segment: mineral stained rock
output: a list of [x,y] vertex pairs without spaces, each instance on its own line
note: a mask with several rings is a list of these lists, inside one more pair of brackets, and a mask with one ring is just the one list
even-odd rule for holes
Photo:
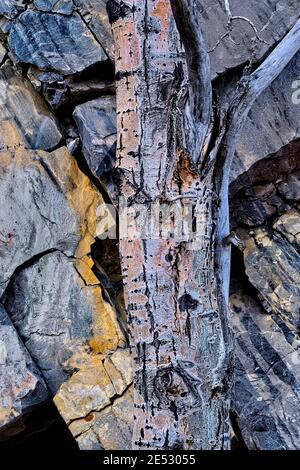
[[3,66],[0,71],[0,149],[4,150],[18,146],[22,146],[33,149],[50,150],[58,146],[62,139],[62,136],[55,119],[53,115],[49,110],[40,96],[33,88],[28,80],[19,76],[15,75],[13,68],[9,66]]
[[133,420],[133,412],[132,397],[130,386],[132,382],[130,350],[123,349],[106,356],[92,356],[81,368],[78,364],[79,370],[65,383],[61,387],[54,399],[55,404],[69,426],[72,433],[77,439],[81,449],[88,449],[92,441],[93,448],[118,449],[131,449],[131,428]]
[[46,13],[41,13],[36,11],[28,10],[20,15],[13,23],[10,32],[8,42],[14,60],[18,62],[34,65],[42,70],[58,72],[67,75],[78,73],[96,64],[102,63],[106,61],[107,57],[102,47],[95,39],[79,15],[75,13],[71,16],[66,16],[58,14]]
[[106,96],[95,100],[84,103],[76,108],[73,115],[78,128],[79,133],[82,143],[82,147],[83,153],[92,172],[99,177],[104,173],[112,169],[115,163],[116,143],[116,110],[115,97],[111,96]]
[[292,245],[288,243],[286,239],[275,232],[271,233],[264,228],[260,228],[251,231],[251,236],[244,240],[245,244],[244,257],[245,267],[247,276],[252,285],[258,290],[258,294],[265,309],[271,313],[276,313],[287,320],[294,325],[297,330],[300,326],[300,313],[299,309],[300,287],[300,255]]
[[300,212],[295,209],[291,209],[280,216],[275,222],[273,226],[274,230],[278,232],[286,238],[288,242],[292,244],[295,249],[299,251],[300,247]]
[[[108,300],[104,300],[99,282],[92,272],[85,280],[76,269],[76,261],[59,252],[54,252],[42,257],[31,266],[25,268],[13,278],[5,296],[3,302],[26,347],[42,372],[51,391],[55,393],[81,363],[89,358],[89,351],[96,354],[100,353],[104,354],[124,345],[125,341],[119,326],[115,311]],[[74,357],[78,357],[76,364],[69,364],[75,361]],[[85,271],[89,274],[89,268],[86,264]],[[81,269],[82,276],[85,274]]]
[[[44,402],[50,396],[42,376],[33,361],[25,347],[21,341],[10,319],[3,306],[0,303],[0,441],[4,438],[7,432],[11,434],[18,431],[19,421],[36,406]],[[10,425],[9,431],[7,431],[8,425]]]
[[[54,249],[60,250],[70,256],[82,257],[90,252],[90,248],[96,237],[101,235],[102,231],[101,225],[103,202],[102,197],[86,176],[79,170],[75,160],[69,153],[66,148],[61,148],[51,153],[40,152],[20,149],[8,151],[1,153],[0,180],[0,187],[2,202],[0,209],[1,240],[0,245],[0,293],[4,289],[16,269],[34,257]],[[105,224],[110,224],[109,217],[106,216]]]
[[231,297],[231,302],[236,339],[235,384],[233,394],[233,407],[240,430],[247,447],[251,449],[270,450],[295,450],[300,448],[300,359],[299,355],[300,341],[298,336],[292,327],[280,320],[277,315],[267,315],[258,303],[248,295],[241,291]]

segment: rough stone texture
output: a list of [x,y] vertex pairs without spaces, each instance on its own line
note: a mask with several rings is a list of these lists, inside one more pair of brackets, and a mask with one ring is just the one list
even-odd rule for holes
[[271,232],[264,228],[259,228],[250,232],[250,237],[244,238],[245,248],[243,252],[246,272],[249,280],[254,287],[258,290],[259,296],[265,309],[271,313],[276,313],[282,317],[288,319],[298,330],[300,326],[300,312],[299,308],[300,288],[300,255],[285,239],[275,232]]
[[69,426],[72,433],[76,438],[81,449],[99,448],[112,449],[129,449],[131,445],[131,429],[133,421],[132,393],[129,388],[132,382],[131,361],[129,350],[119,350],[105,357],[100,355],[90,357],[88,361],[82,366],[78,365],[79,370],[65,383],[61,387],[53,400]]
[[104,79],[84,80],[75,76],[68,77],[64,77],[60,74],[52,72],[43,72],[35,67],[31,66],[28,71],[28,77],[37,91],[41,92],[46,100],[54,110],[56,110],[67,104],[74,106],[83,102],[90,100],[91,97],[99,96],[109,94],[114,94],[115,90],[115,85],[113,81],[109,79]]
[[112,34],[110,25],[107,14],[106,9],[107,0],[74,0],[74,4],[78,7],[78,9],[84,20],[92,31],[97,39],[105,50],[110,59],[113,60],[114,58],[114,42]]
[[72,14],[74,10],[74,5],[72,1],[73,0],[34,0],[34,5],[39,11],[57,13],[68,15]]
[[295,209],[291,209],[280,216],[275,222],[273,226],[275,230],[279,232],[282,235],[293,245],[296,250],[300,251],[300,213]]
[[[225,4],[224,0],[197,0],[198,8],[201,24],[210,53],[213,75],[214,77],[247,62],[249,58],[256,61],[262,58],[266,52],[284,36],[296,22],[299,16],[299,4],[297,0],[266,0],[262,2],[257,2],[257,0],[250,0],[246,2],[242,2],[239,0],[229,0],[232,15],[246,17],[252,22],[258,33],[260,40],[257,37],[253,28],[246,20],[234,20],[231,25],[231,31],[228,27],[228,16],[226,12]],[[230,32],[225,38],[221,39],[226,32]]]
[[4,150],[18,146],[23,146],[34,149],[50,150],[56,147],[63,139],[55,119],[39,95],[33,88],[27,79],[15,75],[14,70],[9,66],[3,66],[0,71],[0,150]]
[[[51,391],[55,393],[81,363],[89,358],[89,351],[96,353],[106,353],[124,345],[125,341],[117,321],[116,314],[112,306],[108,301],[104,300],[99,282],[86,265],[86,273],[90,274],[90,278],[86,275],[84,280],[76,269],[76,262],[59,252],[44,256],[31,266],[23,270],[13,278],[4,298],[4,304],[26,347],[42,372]],[[75,356],[77,360],[76,364],[71,364]],[[77,405],[79,411],[81,404],[79,399]]]
[[5,57],[7,52],[4,46],[0,43],[0,64],[2,63]]
[[104,173],[112,169],[115,163],[116,145],[116,110],[115,97],[111,96],[107,96],[96,100],[90,101],[77,107],[74,112],[73,116],[77,125],[82,144],[83,153],[92,172],[99,177]]
[[[103,230],[101,223],[102,216],[100,210],[103,204],[103,199],[87,177],[79,170],[75,160],[64,147],[54,152],[48,153],[20,149],[8,151],[1,153],[0,179],[0,187],[2,202],[0,209],[1,240],[0,245],[0,295],[17,268],[35,256],[53,249],[58,249],[69,255],[75,255],[79,258],[89,253],[96,236],[101,234]],[[105,217],[105,224],[110,225],[109,217]]]
[[[21,419],[35,407],[45,401],[49,396],[44,380],[33,362],[28,352],[20,340],[17,333],[6,312],[0,303],[0,433],[1,431],[0,440],[5,435],[8,425],[19,426],[18,419]],[[14,432],[10,429],[10,435]]]
[[272,183],[267,183],[269,184],[255,185],[242,191],[237,195],[235,195],[236,200],[232,212],[232,224],[241,224],[249,226],[257,226],[262,224],[269,218],[285,210],[289,207],[280,197],[277,192],[276,186]]
[[18,15],[21,12],[25,10],[24,0],[0,0],[0,16],[2,15],[6,17],[7,18],[11,19]]
[[30,10],[22,14],[14,21],[10,31],[8,42],[13,58],[18,62],[35,65],[42,70],[53,71],[68,75],[80,72],[93,65],[105,62],[107,57],[102,47],[96,40],[85,24],[76,12],[71,16],[66,16],[58,14],[42,13]]
[[298,171],[289,175],[288,175],[287,179],[281,182],[277,185],[277,188],[282,198],[283,198],[289,202],[296,202],[300,201],[300,171]]
[[235,180],[239,175],[245,172],[258,161],[278,152],[278,157],[280,157],[280,149],[289,143],[295,141],[300,138],[300,106],[292,103],[292,97],[293,91],[292,83],[300,78],[300,54],[298,53],[289,65],[272,85],[261,95],[259,100],[254,105],[250,112],[237,146],[237,150],[231,173],[231,181]]
[[234,325],[236,333],[236,349],[235,380],[233,396],[233,407],[240,430],[248,448],[264,450],[298,450],[300,445],[300,360],[299,353],[300,343],[299,336],[287,324],[282,322],[276,315],[267,315],[256,301],[243,292],[239,292],[231,297]]

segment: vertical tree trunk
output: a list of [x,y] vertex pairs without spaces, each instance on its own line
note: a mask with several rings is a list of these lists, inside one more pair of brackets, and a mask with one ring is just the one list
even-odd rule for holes
[[[235,149],[236,137],[254,100],[285,66],[271,58],[249,77],[238,90],[224,119],[214,133],[215,141],[210,133],[211,97],[209,65],[192,0],[175,1],[163,0],[116,1],[109,0],[108,9],[115,36],[118,128],[117,166],[120,173],[120,193],[133,214],[132,229],[139,233],[156,206],[162,205],[171,211],[176,200],[176,210],[192,210],[195,230],[193,241],[181,236],[165,237],[170,221],[178,225],[179,217],[160,218],[160,230],[155,238],[131,236],[120,230],[120,249],[130,336],[134,357],[134,425],[133,448],[148,449],[228,449],[230,445],[229,430],[229,392],[231,376],[232,338],[227,304],[230,260],[230,245],[225,242],[229,232],[228,199],[228,181],[230,165]],[[288,47],[272,53],[282,55],[286,64],[299,48],[299,24],[287,42]],[[182,49],[172,11],[185,48],[186,58]]]
[[150,208],[151,204],[158,203],[171,206],[175,200],[182,206],[194,202],[197,225],[197,240],[193,246],[181,239],[120,239],[120,249],[131,338],[134,351],[135,385],[135,416],[133,445],[137,448],[170,449],[178,448],[193,449],[227,448],[229,444],[227,388],[223,381],[226,372],[227,344],[230,339],[224,337],[224,323],[228,319],[219,310],[213,252],[214,225],[212,219],[213,202],[212,170],[202,182],[199,171],[186,150],[186,139],[182,121],[186,98],[187,85],[184,58],[169,1],[161,0],[140,0],[132,13],[133,2],[126,2],[127,7],[111,2],[109,10],[116,42],[116,63],[118,126],[118,167],[121,172],[121,193],[134,213],[138,213],[140,203]]

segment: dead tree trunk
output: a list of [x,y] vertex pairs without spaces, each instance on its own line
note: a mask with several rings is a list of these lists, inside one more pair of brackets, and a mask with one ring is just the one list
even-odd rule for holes
[[[116,65],[118,132],[117,164],[120,174],[120,193],[133,214],[132,228],[138,236],[120,231],[120,249],[130,336],[134,355],[134,425],[133,448],[148,449],[228,449],[230,445],[229,428],[229,394],[231,378],[233,344],[228,306],[228,290],[230,266],[230,249],[228,199],[228,179],[237,136],[254,101],[282,70],[300,47],[300,22],[296,25],[258,69],[240,82],[227,110],[219,109],[212,113],[212,93],[209,60],[192,0],[131,0],[123,1],[109,0],[108,7],[116,44]],[[179,208],[183,212],[192,211],[193,238],[178,235],[176,230],[180,221],[175,210]],[[158,206],[164,206],[164,211],[156,220],[160,228],[154,237],[141,234]],[[165,236],[172,224],[175,232],[172,236]],[[173,215],[165,219],[165,209],[169,209]]]

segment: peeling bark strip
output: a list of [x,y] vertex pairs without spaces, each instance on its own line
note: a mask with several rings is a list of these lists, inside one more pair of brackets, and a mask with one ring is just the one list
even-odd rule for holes
[[[173,200],[178,200],[182,206],[193,201],[196,232],[193,248],[187,241],[180,239],[131,239],[120,236],[120,248],[130,335],[134,354],[134,402],[135,406],[133,448],[150,449],[228,449],[230,445],[229,436],[229,392],[231,376],[232,339],[228,302],[228,290],[230,247],[222,241],[229,235],[228,198],[228,178],[237,135],[254,100],[276,77],[300,47],[300,23],[298,23],[269,57],[251,76],[243,80],[233,96],[229,110],[221,110],[222,118],[214,115],[215,129],[212,125],[212,99],[209,63],[196,14],[196,2],[189,0],[174,1],[160,0],[109,0],[108,6],[116,44],[118,139],[117,165],[121,175],[120,195],[124,196],[128,206],[137,214],[140,203],[150,212],[153,204],[162,203],[171,206]],[[172,10],[185,49],[183,54],[172,14]],[[170,221],[161,220],[162,233]]]

